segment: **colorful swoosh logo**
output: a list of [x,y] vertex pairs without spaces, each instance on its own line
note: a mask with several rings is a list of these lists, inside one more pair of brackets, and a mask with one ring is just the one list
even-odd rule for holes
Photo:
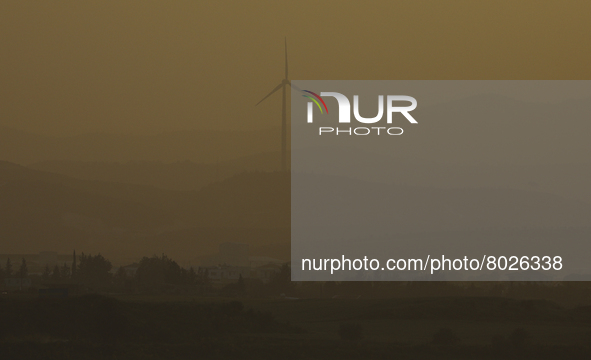
[[[306,92],[314,96],[323,104],[327,114],[328,114],[328,110],[325,103],[321,97],[315,93],[307,90],[303,90],[301,91]],[[321,112],[322,113],[323,113],[323,109],[315,98],[312,97],[304,94],[302,96],[307,98],[313,101],[319,108]]]

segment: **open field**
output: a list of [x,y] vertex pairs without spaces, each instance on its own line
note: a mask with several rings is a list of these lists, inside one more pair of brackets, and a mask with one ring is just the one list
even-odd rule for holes
[[[51,358],[101,359],[106,358],[154,359],[225,358],[338,358],[389,358],[395,354],[400,358],[520,358],[524,357],[551,358],[568,348],[569,358],[588,358],[591,335],[591,307],[566,308],[545,300],[520,300],[486,297],[409,298],[387,299],[306,299],[298,300],[276,299],[234,299],[182,296],[115,295],[111,297],[87,295],[65,299],[13,298],[0,301],[0,314],[4,326],[0,354],[4,358],[26,358],[32,356]],[[339,335],[340,325],[349,323],[360,324],[361,337],[348,340]],[[446,328],[454,337],[438,338],[436,334]],[[516,329],[521,329],[522,338],[515,338]]]

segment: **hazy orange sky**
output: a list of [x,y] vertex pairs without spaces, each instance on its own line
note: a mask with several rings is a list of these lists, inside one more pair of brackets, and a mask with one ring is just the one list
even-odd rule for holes
[[280,125],[280,98],[277,94],[255,109],[254,104],[281,81],[283,69],[283,38],[287,36],[291,79],[591,79],[588,16],[591,12],[591,1],[401,1],[354,2],[350,1],[176,1],[86,0],[82,1],[4,1],[0,14],[0,125],[45,134],[74,134],[94,131],[143,133],[167,130],[269,127]]

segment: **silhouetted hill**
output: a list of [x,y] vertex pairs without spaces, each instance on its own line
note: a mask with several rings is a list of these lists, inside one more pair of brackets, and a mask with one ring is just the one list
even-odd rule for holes
[[588,131],[587,119],[591,110],[591,102],[587,99],[574,100],[553,104],[521,101],[498,95],[479,94],[471,97],[427,107],[418,107],[415,111],[421,128],[410,130],[398,139],[390,150],[402,154],[409,160],[425,159],[442,163],[470,165],[481,164],[518,164],[529,163],[550,164],[570,162],[575,163],[583,163],[588,162],[587,154],[591,149],[585,135]]
[[[591,163],[567,163],[543,164],[539,163],[458,165],[424,161],[409,161],[399,158],[396,154],[376,153],[359,149],[339,149],[339,157],[345,152],[350,166],[355,172],[339,173],[339,175],[366,180],[399,185],[411,184],[422,187],[453,188],[475,187],[484,188],[508,188],[546,192],[591,203],[591,189],[588,185],[591,180]],[[186,161],[173,163],[151,162],[129,162],[123,163],[103,162],[47,161],[28,165],[29,168],[62,174],[79,179],[115,182],[146,185],[173,190],[197,190],[208,184],[219,181],[245,171],[276,171],[279,167],[280,152],[269,152],[212,164],[205,164]],[[307,167],[314,168],[319,163],[331,165],[330,159],[338,156],[329,148],[311,148],[299,151],[308,157]],[[366,160],[370,158],[391,165],[376,169],[375,164]],[[339,171],[328,167],[329,172]]]
[[107,197],[138,203],[151,207],[166,208],[176,208],[186,199],[186,195],[180,192],[163,190],[150,186],[104,181],[83,180],[55,173],[30,169],[20,165],[3,161],[0,161],[0,183],[39,182],[56,185],[63,186],[84,192],[88,192]]
[[[37,252],[42,250],[69,251],[74,247],[83,251],[101,252],[116,260],[137,257],[152,253],[152,250],[165,251],[167,247],[151,246],[145,237],[180,229],[204,227],[211,230],[194,230],[191,243],[185,243],[178,251],[193,258],[215,252],[222,241],[252,241],[258,244],[274,241],[279,238],[284,242],[289,239],[275,234],[289,228],[289,175],[277,173],[245,173],[208,187],[199,192],[168,191],[145,186],[73,179],[66,176],[29,169],[12,163],[0,162],[0,211],[2,218],[0,225],[0,246],[8,253],[18,253]],[[258,235],[246,236],[245,228],[263,228]],[[284,228],[280,230],[267,232],[264,228]],[[169,236],[160,235],[164,238],[165,244]],[[209,249],[212,238],[216,239]],[[205,250],[213,252],[204,254]]]
[[270,129],[246,131],[210,131],[206,130],[198,131],[167,132],[155,135],[139,135],[123,134],[123,135],[96,133],[65,137],[43,136],[0,126],[0,160],[10,161],[22,164],[53,160],[122,162],[129,161],[155,161],[170,162],[187,160],[200,162],[211,163],[269,151],[277,151],[280,147],[280,133],[278,129]]
[[[148,186],[74,179],[67,176],[29,169],[15,164],[0,162],[0,208],[3,220],[0,224],[0,245],[8,252],[36,252],[40,250],[71,251],[72,246],[83,251],[101,252],[113,259],[127,259],[164,251],[184,262],[215,252],[219,243],[226,241],[245,242],[264,249],[266,256],[284,257],[289,238],[291,199],[290,174],[279,172],[244,172],[208,185],[197,191],[171,191]],[[382,184],[316,175],[303,175],[307,186],[322,187],[330,194],[331,204],[319,204],[306,216],[311,225],[320,214],[325,215],[342,217],[343,221],[351,221],[359,216],[374,214],[372,221],[389,223],[393,233],[428,233],[432,236],[447,236],[445,232],[470,232],[468,236],[452,235],[458,239],[473,236],[482,236],[479,231],[487,233],[495,229],[541,229],[586,227],[591,216],[591,205],[536,191],[481,188],[445,189]],[[346,204],[339,204],[340,193],[353,192],[369,205],[352,213]],[[296,201],[314,201],[303,193]]]
[[[307,203],[310,211],[302,215],[311,226],[317,221],[323,221],[328,216],[343,222],[348,222],[366,218],[374,224],[387,223],[392,227],[403,231],[412,230],[436,230],[440,231],[506,228],[531,228],[579,226],[588,226],[591,215],[591,204],[580,201],[565,199],[559,196],[538,191],[496,188],[440,188],[392,185],[326,175],[296,174],[298,178],[298,187],[291,192],[298,197],[293,197],[292,202]],[[319,201],[313,196],[320,191],[327,195]],[[358,206],[356,211],[351,211],[349,200]],[[316,189],[310,193],[305,189]],[[340,194],[348,194],[346,199]]]
[[42,250],[70,250],[74,245],[79,247],[102,238],[118,238],[123,235],[137,232],[154,231],[160,228],[170,227],[175,217],[161,206],[133,201],[127,197],[116,195],[124,190],[104,191],[100,185],[69,179],[63,176],[34,171],[14,164],[0,162],[0,211],[2,220],[0,224],[0,244],[8,252],[34,252]]
[[134,239],[132,243],[123,245],[122,249],[132,252],[141,248],[145,255],[160,254],[164,253],[173,258],[178,260],[183,264],[194,264],[200,262],[205,257],[218,253],[220,244],[226,242],[250,244],[250,254],[256,256],[266,256],[280,259],[286,262],[290,260],[290,228],[275,228],[267,229],[263,228],[223,227],[218,228],[210,227],[195,227]]
[[108,162],[90,161],[70,161],[64,160],[44,161],[28,165],[29,168],[62,174],[80,179],[147,185],[172,190],[197,190],[204,186],[227,178],[245,171],[278,171],[280,167],[280,152],[267,152],[214,163],[198,163],[190,161],[173,162],[169,163],[153,161]]
[[196,193],[195,199],[200,205],[196,214],[199,222],[203,222],[211,226],[230,226],[276,228],[285,228],[290,226],[290,174],[286,172],[275,172],[271,173],[257,172],[249,172],[240,174],[216,183],[208,185]]

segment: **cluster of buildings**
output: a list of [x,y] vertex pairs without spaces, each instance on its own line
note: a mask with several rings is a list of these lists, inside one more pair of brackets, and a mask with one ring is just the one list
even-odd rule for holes
[[249,256],[249,244],[227,242],[220,244],[218,253],[202,260],[202,264],[199,268],[199,273],[207,273],[208,281],[220,283],[228,283],[237,281],[240,277],[247,279],[257,279],[265,283],[270,281],[274,274],[278,273],[285,262],[281,260],[269,257],[259,256]]

